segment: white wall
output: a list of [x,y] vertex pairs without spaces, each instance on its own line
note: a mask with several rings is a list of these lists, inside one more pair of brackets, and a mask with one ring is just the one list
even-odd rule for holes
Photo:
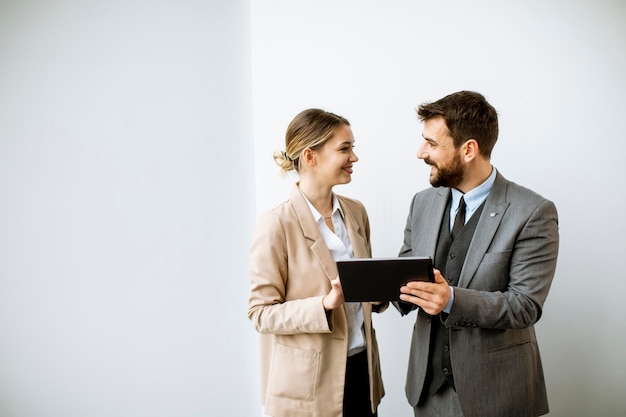
[[257,352],[249,346],[257,339],[246,317],[248,284],[246,260],[254,213],[249,1],[148,0],[62,1],[4,0],[0,2],[0,417],[246,416],[258,413]]
[[[0,416],[13,417],[259,415],[256,337],[245,317],[247,305],[247,251],[255,215],[284,199],[294,178],[281,179],[270,152],[282,148],[285,128],[297,111],[317,105],[350,118],[360,157],[352,183],[336,190],[363,200],[371,215],[375,256],[396,255],[411,194],[428,186],[426,167],[414,158],[421,130],[413,111],[418,104],[463,88],[482,91],[501,113],[501,137],[492,160],[504,175],[553,199],[560,211],[562,243],[558,270],[539,330],[553,416],[615,416],[626,412],[623,388],[626,384],[624,281],[620,240],[626,229],[613,220],[625,207],[622,125],[626,87],[626,5],[620,1],[350,1],[346,0],[180,1],[0,0]],[[391,311],[376,318],[387,390],[380,416],[410,415],[403,389],[412,318],[402,319]],[[250,86],[250,57],[254,66]]]
[[[492,162],[509,179],[534,189],[555,202],[560,214],[561,249],[556,277],[537,330],[547,379],[552,416],[614,416],[626,413],[626,399],[623,394],[626,383],[626,308],[623,300],[626,287],[622,238],[626,229],[615,217],[626,209],[623,120],[626,113],[626,4],[622,1],[428,1],[403,0],[377,1],[323,0],[307,1],[269,0],[252,2],[252,41],[257,211],[267,210],[285,198],[295,178],[282,178],[272,160],[272,151],[284,148],[284,132],[291,118],[306,107],[321,107],[348,117],[352,124],[359,158],[351,184],[335,190],[362,200],[370,212],[374,256],[395,256],[400,247],[410,198],[416,191],[429,187],[426,166],[414,158],[422,131],[413,111],[417,105],[465,88],[482,92],[500,113],[501,131]],[[412,317],[403,319],[391,311],[375,318],[387,391],[380,410],[380,416],[411,415],[403,393]]]

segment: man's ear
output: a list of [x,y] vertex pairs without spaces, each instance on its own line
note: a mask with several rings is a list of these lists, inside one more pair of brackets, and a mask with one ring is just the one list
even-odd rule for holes
[[478,157],[479,153],[479,145],[475,139],[468,139],[463,145],[463,157],[465,162],[469,162],[473,160]]

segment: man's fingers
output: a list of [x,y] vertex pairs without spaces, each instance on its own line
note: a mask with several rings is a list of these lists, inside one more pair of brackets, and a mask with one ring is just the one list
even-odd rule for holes
[[442,276],[439,270],[435,269],[434,272],[435,283],[441,283],[446,282],[445,278]]

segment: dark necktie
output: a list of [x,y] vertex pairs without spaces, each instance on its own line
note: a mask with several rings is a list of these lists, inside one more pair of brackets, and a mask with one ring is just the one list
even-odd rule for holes
[[453,241],[460,232],[464,225],[465,221],[465,211],[466,205],[463,197],[461,197],[457,213],[455,217],[454,223],[452,231],[452,235]]

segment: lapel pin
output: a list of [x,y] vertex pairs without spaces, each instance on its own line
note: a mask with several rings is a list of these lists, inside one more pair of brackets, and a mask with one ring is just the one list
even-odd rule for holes
[[490,215],[491,217],[495,217],[497,213],[495,212],[491,212]]

